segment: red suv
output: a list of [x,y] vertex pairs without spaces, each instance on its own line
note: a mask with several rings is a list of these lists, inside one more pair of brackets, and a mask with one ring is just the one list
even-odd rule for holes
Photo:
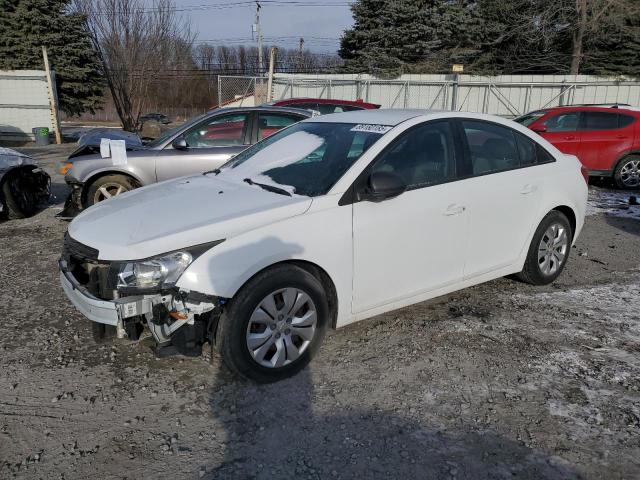
[[348,100],[326,99],[302,98],[290,98],[272,102],[267,105],[276,106],[286,106],[316,111],[323,115],[325,114],[338,113],[357,110],[370,109],[377,109],[381,106],[377,104],[367,103],[361,100],[352,101]]
[[640,188],[640,112],[627,106],[617,105],[608,106],[586,105],[550,108],[531,112],[514,120],[538,133],[564,153],[576,155],[588,170],[590,175],[612,177],[620,188]]

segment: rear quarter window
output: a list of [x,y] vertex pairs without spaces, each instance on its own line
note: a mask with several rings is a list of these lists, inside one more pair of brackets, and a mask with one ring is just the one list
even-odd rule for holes
[[618,114],[619,119],[618,122],[619,128],[623,128],[627,127],[631,125],[635,122],[636,118],[634,116],[622,114]]

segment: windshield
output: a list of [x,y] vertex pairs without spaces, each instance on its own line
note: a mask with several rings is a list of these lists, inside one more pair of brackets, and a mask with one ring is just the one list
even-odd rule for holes
[[534,111],[536,112],[531,112],[521,116],[514,119],[514,121],[521,124],[526,127],[527,127],[546,114],[546,111]]
[[326,194],[330,189],[364,152],[392,127],[379,125],[363,125],[321,122],[315,123],[301,122],[281,131],[256,144],[238,155],[224,165],[217,171],[221,178],[238,182],[249,180],[253,183],[276,186],[292,194],[304,195],[311,197]]
[[183,124],[170,129],[166,131],[161,135],[152,141],[146,144],[148,147],[153,148],[158,147],[181,130],[194,124],[203,119],[207,114],[202,115],[198,116]]

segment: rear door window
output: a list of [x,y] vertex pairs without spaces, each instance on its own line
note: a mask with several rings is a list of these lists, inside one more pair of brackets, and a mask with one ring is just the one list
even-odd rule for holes
[[618,124],[619,128],[625,128],[629,126],[635,122],[635,117],[634,117],[630,115],[620,114],[618,116]]
[[598,112],[590,111],[588,112],[583,112],[583,129],[589,131],[605,130],[618,129],[618,113]]
[[257,139],[259,141],[272,135],[278,131],[288,126],[301,120],[301,118],[297,116],[289,114],[259,112],[258,117],[258,132]]
[[488,122],[470,120],[461,122],[466,138],[471,160],[472,174],[475,176],[513,169],[520,166],[520,157],[514,133],[512,129]]

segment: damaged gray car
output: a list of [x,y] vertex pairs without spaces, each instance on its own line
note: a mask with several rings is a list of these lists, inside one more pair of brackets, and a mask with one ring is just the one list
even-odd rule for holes
[[29,217],[36,213],[40,204],[49,199],[50,195],[50,176],[39,167],[33,158],[11,149],[0,147],[0,217],[11,219],[19,219]]

